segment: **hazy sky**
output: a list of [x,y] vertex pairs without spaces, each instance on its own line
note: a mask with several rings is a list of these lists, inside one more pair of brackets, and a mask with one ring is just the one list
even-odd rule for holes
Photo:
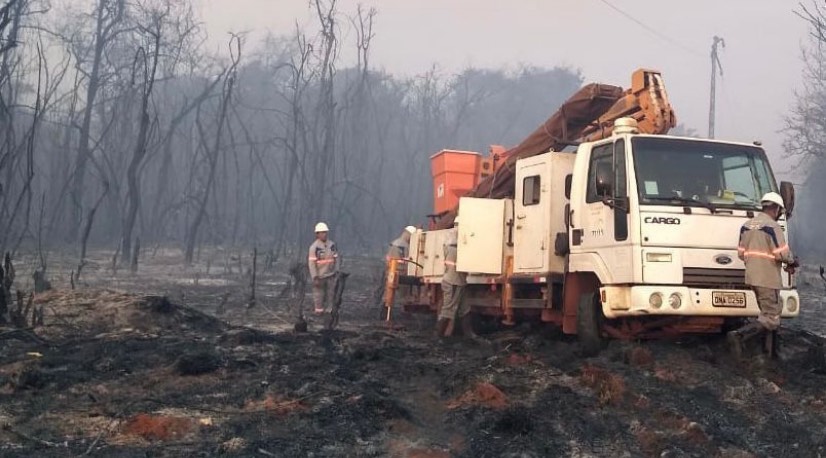
[[[716,138],[743,141],[762,140],[773,159],[775,171],[782,176],[790,167],[782,160],[783,118],[791,105],[793,93],[800,82],[800,50],[807,34],[806,24],[792,12],[799,2],[790,0],[698,0],[687,2],[655,0],[607,0],[657,32],[653,32],[625,17],[600,0],[338,0],[341,14],[354,14],[359,3],[377,8],[372,64],[394,73],[411,75],[425,72],[434,64],[448,74],[468,66],[491,67],[527,65],[544,66],[567,65],[581,70],[586,82],[604,82],[628,87],[632,71],[641,66],[661,70],[679,121],[707,135],[710,67],[709,53],[713,35],[724,37],[726,46],[721,55],[724,77],[718,83]],[[249,31],[251,42],[270,32],[277,34],[290,33],[297,23],[315,28],[307,0],[200,0],[203,17],[211,36],[224,42],[227,31]],[[353,33],[344,37],[344,47],[353,46]],[[548,107],[549,116],[555,107]]]

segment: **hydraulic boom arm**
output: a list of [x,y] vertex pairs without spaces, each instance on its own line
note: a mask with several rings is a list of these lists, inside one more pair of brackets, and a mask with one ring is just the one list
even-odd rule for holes
[[[493,174],[480,182],[466,196],[473,197],[496,198],[512,197],[514,192],[515,165],[517,160],[556,150],[585,141],[593,141],[609,137],[612,133],[615,119],[630,117],[636,120],[641,133],[654,134],[665,134],[676,125],[676,119],[665,89],[661,74],[656,71],[641,69],[633,72],[631,88],[624,91],[621,87],[591,83],[583,87],[569,99],[543,124],[517,146],[507,151],[498,159],[500,163]],[[457,211],[456,207],[438,219],[437,228],[451,227]]]

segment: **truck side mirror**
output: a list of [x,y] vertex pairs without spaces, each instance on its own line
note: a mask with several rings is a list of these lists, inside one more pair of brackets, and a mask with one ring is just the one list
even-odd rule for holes
[[786,218],[787,220],[791,218],[794,209],[795,201],[795,194],[794,185],[789,182],[783,181],[780,185],[780,194],[784,201]]
[[613,174],[612,164],[605,162],[598,162],[596,165],[596,174],[595,178],[596,182],[595,184],[597,195],[601,197],[609,197],[612,195],[613,185]]
[[571,196],[572,184],[572,178],[573,178],[572,174],[568,174],[565,178],[565,188],[564,190],[566,199],[570,200]]

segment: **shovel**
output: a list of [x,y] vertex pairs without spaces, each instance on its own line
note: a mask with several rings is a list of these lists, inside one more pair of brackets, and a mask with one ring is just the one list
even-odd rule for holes
[[350,273],[343,272],[339,272],[336,276],[335,286],[334,284],[333,302],[331,312],[327,322],[326,329],[331,330],[336,328],[339,322],[339,312],[343,297],[343,293],[345,288],[346,280]]

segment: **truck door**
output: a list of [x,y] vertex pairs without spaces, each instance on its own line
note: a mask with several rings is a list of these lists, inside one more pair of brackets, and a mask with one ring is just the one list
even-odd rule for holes
[[633,270],[631,246],[628,242],[629,236],[628,196],[627,169],[624,138],[615,142],[598,145],[593,148],[588,166],[588,183],[579,206],[583,210],[577,219],[579,233],[572,239],[572,247],[578,247],[577,251],[597,253],[608,269],[616,283],[629,282],[633,280]]
[[550,179],[548,158],[540,156],[533,160],[520,161],[520,165],[517,171],[514,228],[514,272],[546,272],[548,268],[549,252],[552,248],[550,243],[548,222],[550,201],[549,200]]
[[458,230],[457,271],[481,274],[502,274],[504,241],[505,199],[490,199],[461,197],[459,208],[460,221]]

